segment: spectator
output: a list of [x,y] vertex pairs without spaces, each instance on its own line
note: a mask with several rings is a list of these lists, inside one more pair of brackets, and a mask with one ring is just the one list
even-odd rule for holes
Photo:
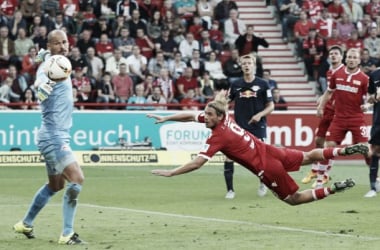
[[346,42],[346,50],[349,50],[351,48],[358,48],[361,52],[364,48],[364,43],[362,39],[360,38],[359,37],[359,33],[356,29],[352,31],[350,37]]
[[97,95],[96,102],[103,105],[102,107],[103,109],[107,109],[108,108],[106,104],[109,103],[114,103],[116,100],[113,88],[111,81],[111,74],[107,72],[105,73],[104,73],[102,78],[99,82],[98,80],[97,89]]
[[175,92],[173,80],[170,78],[169,73],[167,69],[163,68],[160,72],[160,77],[156,79],[153,83],[152,87],[158,86],[160,87],[162,95],[163,95],[168,103],[177,103],[179,102],[175,99],[174,98],[174,94]]
[[140,12],[140,18],[146,22],[146,23],[153,19],[154,12],[155,13],[158,9],[158,7],[149,0],[143,0],[139,2],[139,8],[138,8]]
[[361,38],[365,38],[368,37],[372,28],[376,28],[377,26],[376,22],[372,20],[369,14],[364,14],[362,19],[358,21],[356,26],[359,33],[359,37]]
[[179,1],[175,1],[173,5],[175,12],[185,25],[187,27],[189,27],[189,25],[191,22],[195,14],[197,9],[196,6],[196,1],[194,0],[183,0]]
[[309,81],[313,81],[317,79],[317,69],[321,62],[325,49],[324,40],[317,36],[316,30],[313,28],[309,30],[309,34],[308,38],[304,40],[303,45],[303,49],[304,61]]
[[27,24],[27,31],[31,23],[33,22],[33,17],[36,16],[41,16],[41,0],[24,0],[26,1],[21,1],[20,6],[20,10]]
[[149,74],[146,74],[144,81],[138,84],[142,84],[144,87],[144,96],[147,96],[151,94],[153,90],[153,83],[155,79],[152,74],[147,73]]
[[289,33],[287,32],[291,31],[291,32],[290,36],[293,37],[293,30],[295,23],[299,20],[300,16],[301,9],[301,5],[299,0],[286,0],[281,4],[280,9],[281,13],[280,14],[282,18],[281,17],[282,29],[282,37],[284,42],[288,42],[289,37]]
[[122,56],[126,58],[132,54],[132,48],[135,44],[135,39],[129,36],[129,30],[126,26],[122,27],[120,33],[120,37],[114,38],[113,41],[114,48],[118,49],[122,51]]
[[126,60],[127,66],[128,64],[129,73],[135,84],[139,83],[145,79],[145,74],[147,67],[147,58],[144,56],[140,54],[140,49],[136,44],[132,49],[132,55],[129,56]]
[[363,18],[363,10],[362,6],[353,0],[346,0],[342,5],[344,11],[346,15],[347,13],[349,21],[355,24],[360,20]]
[[134,0],[119,0],[116,5],[116,16],[124,16],[125,18],[125,20],[130,20],[133,10],[138,9],[138,5],[136,1]]
[[199,104],[195,89],[191,89],[193,88],[186,90],[186,95],[182,98],[180,102],[182,111],[183,110],[199,110]]
[[48,42],[47,35],[47,27],[42,25],[38,27],[38,31],[37,35],[33,38],[33,42],[35,43],[35,47],[36,45],[38,52],[41,49],[47,49],[47,40]]
[[11,96],[11,102],[19,102],[21,97],[21,96],[28,86],[28,83],[23,75],[19,74],[18,70],[17,70],[16,66],[11,64],[8,68],[8,75],[13,81],[11,88],[13,93]]
[[218,47],[221,49],[224,41],[224,34],[219,29],[219,22],[215,20],[212,23],[211,29],[209,31],[209,35],[211,40],[217,43]]
[[186,27],[182,22],[180,18],[175,17],[173,20],[173,22],[170,27],[170,24],[169,26],[172,32],[173,38],[176,43],[179,44],[184,40],[187,38],[185,38],[186,32]]
[[169,64],[169,71],[172,78],[176,80],[178,78],[183,74],[184,70],[187,66],[185,62],[183,61],[182,60],[182,56],[181,52],[177,51],[178,52],[175,52],[174,60],[170,61]]
[[378,37],[377,36],[377,30],[376,28],[372,28],[370,31],[370,36],[364,39],[364,47],[367,48],[370,54],[370,56],[375,58],[378,59],[380,58],[380,38]]
[[364,48],[361,53],[361,58],[360,69],[365,73],[368,75],[370,75],[372,71],[374,71],[375,70],[379,60],[374,58],[370,56],[370,53],[368,49],[366,48]]
[[140,48],[141,54],[143,56],[147,58],[151,58],[153,55],[154,44],[152,40],[145,34],[144,29],[139,29],[141,28],[137,29],[137,37],[135,38],[135,42],[138,47]]
[[328,12],[334,20],[335,22],[339,22],[340,21],[342,16],[345,12],[344,13],[344,9],[342,5],[341,0],[333,0],[327,7]]
[[163,27],[161,31],[161,36],[156,39],[155,40],[155,47],[156,51],[162,51],[166,60],[173,59],[174,59],[174,54],[177,50],[178,52],[178,45],[174,40],[170,34],[170,31],[168,27]]
[[101,16],[95,23],[93,28],[92,31],[92,38],[96,41],[100,39],[103,34],[106,34],[108,39],[109,38],[112,39],[113,37],[113,32],[111,24],[110,26],[107,19],[105,16]]
[[59,5],[58,1],[54,0],[42,0],[41,9],[43,13],[50,13],[48,12],[58,13],[59,11]]
[[238,10],[238,7],[235,1],[231,0],[222,0],[215,6],[214,13],[214,19],[218,21],[219,22],[221,26],[221,30],[224,30],[224,22],[229,18],[230,14],[230,10],[235,9],[233,10]]
[[[5,78],[2,82],[1,80],[0,89],[0,103],[10,104],[8,103],[10,103],[12,99],[19,98],[19,97],[17,94],[13,93],[11,87],[13,83],[13,79],[10,77],[5,77]],[[3,107],[4,106],[0,105],[0,109],[3,109]],[[7,107],[6,109],[8,109]]]
[[322,11],[324,7],[322,2],[318,0],[304,0],[302,5],[302,9],[307,13],[310,20],[314,23],[316,23],[319,18],[320,18]]
[[80,52],[78,47],[73,47],[75,48],[72,48],[70,57],[69,58],[70,61],[73,69],[79,69],[79,67],[82,71],[83,75],[86,75],[88,71],[88,64],[84,56],[82,56]]
[[78,88],[75,86],[72,87],[73,101],[74,105],[74,109],[79,110],[77,109],[82,110],[84,109],[84,105],[81,104],[85,102],[84,101],[82,97],[78,92]]
[[193,72],[192,76],[198,79],[203,73],[205,69],[205,65],[203,60],[200,57],[200,52],[198,49],[194,49],[192,53],[192,55],[191,59],[187,62],[187,66],[192,68]]
[[303,43],[306,38],[308,38],[309,32],[310,29],[314,27],[314,25],[311,20],[308,19],[307,14],[305,11],[301,11],[300,14],[300,18],[296,23],[294,27],[294,35],[296,46],[296,53],[298,58],[296,59],[301,62],[303,55]]
[[[108,58],[106,62],[105,71],[110,73],[112,77],[118,74],[119,74],[120,65],[123,63],[127,65],[128,65],[128,63],[127,59],[122,56],[122,51],[119,49],[114,49],[113,54],[110,58]],[[127,71],[128,73],[128,69],[127,67]]]
[[74,69],[74,76],[72,80],[72,85],[78,88],[78,95],[80,95],[83,101],[86,102],[91,102],[96,101],[92,99],[92,92],[93,88],[91,84],[90,79],[83,74],[83,69],[79,67],[78,67]]
[[182,41],[179,45],[179,51],[180,51],[184,61],[187,61],[191,59],[193,54],[193,51],[194,49],[199,50],[199,43],[198,41],[194,39],[194,35],[190,32],[186,34],[186,39]]
[[221,63],[217,59],[216,53],[211,51],[210,55],[209,60],[205,62],[205,70],[209,72],[210,76],[214,81],[214,84],[215,88],[220,89],[228,89],[229,85],[227,80],[227,76],[224,75]]
[[267,80],[267,81],[269,85],[271,90],[273,91],[274,89],[278,88],[278,85],[276,81],[271,78],[271,70],[269,69],[264,69],[263,72],[263,79]]
[[108,19],[106,20],[113,19],[115,16],[115,12],[112,6],[113,3],[111,1],[107,0],[99,0],[98,2],[97,0],[94,6],[94,13],[97,18],[104,16]]
[[[144,91],[145,93],[144,86],[141,84],[137,84],[135,90],[136,88],[136,94],[132,96],[128,99],[128,104],[126,109],[131,110],[142,110],[146,109],[146,106],[141,104],[146,104],[147,102],[147,100],[145,96],[144,95]],[[130,105],[131,104],[133,105]],[[136,105],[138,106],[135,106]]]
[[37,51],[35,47],[33,46],[29,48],[28,53],[23,56],[22,61],[22,67],[21,73],[25,78],[27,80],[28,84],[29,85],[34,82],[37,69],[38,65],[37,66],[36,59]]
[[214,81],[211,79],[210,74],[206,69],[203,74],[200,81],[201,88],[200,86],[200,91],[202,98],[203,99],[204,99],[206,103],[209,101],[213,100],[215,95]]
[[[111,24],[112,30],[112,36],[111,36],[115,41],[115,38],[117,38],[121,36],[121,32],[123,29],[123,28],[127,27],[127,23],[124,16],[117,16],[115,22],[114,20]],[[129,34],[129,29],[128,31],[128,36]]]
[[91,35],[91,30],[87,29],[85,29],[81,34],[80,38],[77,43],[77,47],[79,48],[81,54],[83,55],[88,51],[86,50],[90,47],[96,48],[94,47],[96,46],[94,40],[92,40]]
[[112,77],[112,79],[113,91],[116,98],[117,102],[122,103],[127,103],[128,99],[133,95],[134,91],[133,92],[134,85],[133,81],[129,75],[127,73],[127,66],[124,62],[119,65],[120,67],[120,73]]
[[148,65],[148,73],[152,75],[155,79],[156,78],[160,76],[160,72],[162,68],[166,68],[166,70],[169,66],[168,62],[166,61],[162,52],[158,51],[156,54],[156,57],[150,59]]
[[201,38],[201,33],[204,29],[204,27],[202,23],[202,19],[197,15],[195,15],[192,20],[192,22],[189,26],[188,31],[189,32],[193,34],[195,40],[200,40]]
[[27,27],[27,24],[25,20],[24,18],[23,20],[22,12],[19,10],[17,10],[14,14],[14,15],[10,21],[9,26],[10,30],[10,34],[9,35],[12,40],[16,39],[18,36],[18,32],[20,28],[24,28],[26,31]]
[[113,55],[114,49],[113,43],[109,39],[107,34],[103,33],[102,35],[101,33],[100,40],[95,44],[95,48],[99,57],[106,61]]
[[347,41],[350,37],[352,31],[355,30],[355,26],[354,25],[350,20],[348,15],[346,14],[344,14],[341,21],[337,23],[336,27],[338,31],[339,35],[342,40]]
[[235,9],[231,9],[230,12],[229,18],[225,21],[224,26],[224,43],[228,44],[230,49],[236,48],[235,47],[235,42],[238,38],[240,36],[245,34],[246,32],[246,26],[245,22],[241,19],[238,18],[238,11]]
[[23,57],[27,54],[29,49],[34,46],[33,40],[28,37],[27,36],[25,28],[19,28],[18,32],[18,36],[16,40],[14,41],[15,51],[15,55],[19,58],[17,59],[21,62]]
[[140,11],[137,9],[132,11],[132,18],[127,22],[128,28],[129,26],[130,35],[132,38],[136,38],[137,36],[137,29],[143,29],[145,34],[147,29],[145,22],[141,20],[140,15]]
[[239,50],[239,54],[242,55],[253,54],[256,58],[256,74],[259,78],[263,76],[263,71],[262,60],[258,52],[258,47],[261,46],[265,48],[269,48],[269,43],[267,42],[265,38],[262,37],[262,35],[257,35],[259,36],[254,35],[254,28],[252,25],[248,25],[247,28],[246,33],[243,35],[239,35],[236,41],[235,42],[235,47]]
[[75,1],[71,0],[65,0],[62,2],[64,2],[61,7],[61,12],[65,17],[66,18],[70,20],[73,20],[74,16],[79,12],[79,0],[78,1],[76,0]]
[[214,14],[213,7],[214,7],[210,2],[209,0],[199,0],[197,4],[197,12],[200,17],[202,20],[202,21],[206,23],[206,27],[208,30],[211,29],[212,21]]
[[35,92],[29,86],[28,88],[24,90],[23,94],[21,96],[20,100],[22,103],[22,105],[20,107],[21,109],[26,110],[34,110],[39,109],[39,106],[37,104],[37,100],[35,96]]
[[179,101],[181,101],[186,96],[189,89],[194,89],[195,91],[195,97],[200,100],[200,87],[199,83],[195,77],[193,75],[193,70],[191,67],[187,67],[184,72],[184,75],[178,78],[176,82],[177,92],[175,98]]
[[155,10],[151,19],[148,21],[147,26],[147,34],[149,37],[150,38],[154,40],[161,36],[161,32],[163,25],[163,24],[160,12],[159,10]]
[[283,110],[281,111],[287,110],[287,107],[285,99],[281,96],[280,91],[278,88],[274,88],[272,91],[274,106],[275,104],[274,110]]
[[93,47],[89,47],[87,50],[87,55],[86,53],[85,59],[87,63],[88,67],[87,74],[90,78],[94,78],[97,81],[101,80],[102,75],[104,67],[104,65],[103,60],[99,57],[95,55],[95,50]]
[[15,55],[15,46],[14,41],[12,41],[9,37],[9,31],[8,27],[4,26],[0,28],[0,69],[5,68],[7,68],[10,64],[14,64],[16,65],[18,61],[18,59]]
[[345,41],[339,36],[339,32],[336,28],[332,28],[332,30],[331,37],[327,38],[326,43],[326,47],[328,51],[332,46],[338,46],[342,48],[342,51],[344,51],[346,50],[345,45]]
[[29,37],[32,39],[38,35],[39,31],[39,27],[43,25],[42,22],[41,16],[34,16],[33,19],[32,24],[31,22],[28,26],[28,30],[27,32]]
[[330,37],[332,32],[332,28],[334,24],[334,22],[327,10],[328,9],[323,9],[321,15],[320,19],[317,20],[316,23],[315,27],[317,31],[318,36],[325,40],[329,37]]
[[218,55],[222,49],[219,43],[216,42],[211,39],[210,40],[210,35],[208,30],[203,30],[201,33],[201,40],[200,38],[199,43],[200,57],[204,60],[205,60],[209,58],[209,54],[213,51]]
[[165,98],[161,93],[161,88],[158,86],[154,86],[153,89],[152,94],[147,97],[147,99],[146,103],[149,104],[162,104],[160,105],[156,105],[152,107],[152,109],[157,110],[165,110],[168,108],[165,106],[161,106],[168,103],[167,102]]
[[242,77],[243,76],[243,72],[240,65],[239,60],[239,53],[237,49],[233,49],[231,52],[231,56],[225,63],[223,68],[223,72],[227,77],[230,86],[234,81],[235,81]]

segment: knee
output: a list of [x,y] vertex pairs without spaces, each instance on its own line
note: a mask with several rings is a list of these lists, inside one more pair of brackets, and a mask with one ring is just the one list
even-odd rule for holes
[[285,201],[288,205],[295,206],[300,204],[299,199],[300,194],[297,191],[295,194],[291,195],[285,199],[284,198],[284,203]]
[[79,184],[73,183],[69,183],[67,186],[66,195],[69,201],[69,203],[76,202],[79,194],[82,188],[83,187]]

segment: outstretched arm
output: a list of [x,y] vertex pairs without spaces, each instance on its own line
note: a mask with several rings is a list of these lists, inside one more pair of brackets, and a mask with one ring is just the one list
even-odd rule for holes
[[153,114],[147,114],[147,117],[152,118],[156,119],[155,124],[162,123],[169,121],[188,122],[195,121],[196,114],[192,113],[177,113],[175,114],[166,116],[162,116]]
[[152,174],[160,176],[169,177],[173,176],[187,173],[195,170],[198,169],[204,165],[207,161],[208,160],[202,157],[198,156],[196,158],[189,162],[181,166],[171,170],[160,169],[156,169],[151,171]]

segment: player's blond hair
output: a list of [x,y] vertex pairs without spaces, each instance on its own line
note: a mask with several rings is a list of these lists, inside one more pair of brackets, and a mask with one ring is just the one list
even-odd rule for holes
[[240,64],[243,59],[248,59],[252,60],[253,64],[256,64],[256,57],[254,55],[250,54],[245,54],[247,55],[244,55],[239,58],[239,60]]
[[223,115],[227,112],[228,112],[228,100],[226,97],[225,92],[221,91],[215,96],[214,100],[208,103],[206,107],[208,107],[213,108],[218,116]]

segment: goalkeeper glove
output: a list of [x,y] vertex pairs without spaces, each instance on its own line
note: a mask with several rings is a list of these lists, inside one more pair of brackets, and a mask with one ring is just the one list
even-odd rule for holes
[[37,97],[41,103],[48,98],[51,93],[53,89],[52,87],[55,83],[51,81],[46,82],[48,83],[41,83],[38,87],[37,93]]
[[44,61],[45,61],[46,56],[50,55],[51,54],[50,50],[46,50],[42,48],[42,50],[41,48],[36,56],[35,61],[36,63],[40,63]]

